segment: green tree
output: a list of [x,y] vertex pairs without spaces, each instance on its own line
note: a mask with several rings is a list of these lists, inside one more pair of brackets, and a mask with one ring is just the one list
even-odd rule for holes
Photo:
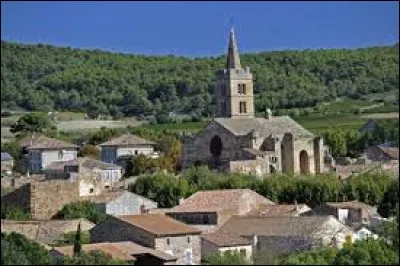
[[80,157],[90,157],[96,159],[100,159],[100,153],[99,149],[96,146],[88,144],[86,145],[85,145],[79,150],[78,155]]
[[26,212],[20,208],[12,205],[6,205],[2,203],[1,206],[1,219],[13,220],[24,221],[30,220],[30,214]]
[[23,133],[21,134],[35,132],[46,134],[46,133],[50,134],[56,130],[56,128],[51,121],[47,115],[48,114],[40,113],[29,113],[19,118],[16,122],[11,125],[10,130],[11,132],[16,133]]
[[238,252],[225,252],[222,254],[218,253],[220,252],[209,255],[205,260],[206,262],[212,265],[249,265],[250,261],[243,255],[242,255]]
[[79,222],[76,234],[75,239],[73,250],[73,255],[75,256],[79,256],[81,254],[82,250],[81,233],[81,225]]
[[285,265],[332,265],[337,253],[337,249],[329,247],[322,247],[324,248],[319,248],[307,251],[302,251],[290,254],[282,260],[280,264]]
[[97,209],[95,204],[89,201],[76,201],[67,204],[63,206],[62,210],[58,213],[58,217],[62,219],[69,219],[84,218],[92,222],[97,224],[105,220],[106,218],[106,214]]
[[396,215],[399,211],[399,180],[397,179],[393,180],[384,194],[382,199],[380,203],[379,202],[378,210],[379,214],[383,216],[384,217],[391,217]]
[[129,265],[129,263],[117,259],[113,259],[110,255],[100,251],[92,251],[88,252],[82,252],[77,256],[70,257],[66,256],[57,264],[62,265]]
[[1,265],[53,265],[53,260],[48,251],[43,247],[39,244],[33,241],[28,239],[24,236],[17,233],[13,232],[9,234],[1,233]]

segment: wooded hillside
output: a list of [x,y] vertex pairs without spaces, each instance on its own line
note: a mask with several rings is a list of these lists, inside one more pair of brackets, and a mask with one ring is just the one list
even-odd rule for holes
[[[48,45],[26,45],[1,41],[1,101],[2,109],[12,109],[19,108],[44,111],[57,110],[71,110],[80,111],[95,110],[100,113],[122,116],[160,114],[172,111],[206,116],[213,114],[213,83],[215,71],[224,67],[225,56],[193,59],[173,56],[149,56],[118,54],[96,50],[84,50],[56,47]],[[251,67],[255,78],[256,108],[259,113],[267,107],[271,109],[310,106],[322,101],[332,100],[337,97],[346,96],[357,98],[364,94],[399,90],[399,47],[394,45],[389,47],[379,47],[351,50],[319,50],[268,52],[255,54],[241,54],[242,65]]]

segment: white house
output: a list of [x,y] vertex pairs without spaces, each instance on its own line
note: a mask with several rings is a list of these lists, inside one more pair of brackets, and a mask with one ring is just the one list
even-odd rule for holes
[[23,157],[20,161],[20,169],[23,171],[28,171],[32,173],[36,173],[40,172],[48,167],[51,163],[56,162],[63,162],[73,160],[77,158],[77,153],[78,147],[77,145],[41,135],[32,135],[18,141],[18,146],[22,149]]
[[149,141],[138,137],[131,134],[126,134],[119,137],[110,140],[99,145],[101,148],[101,160],[108,163],[119,163],[119,159],[125,157],[129,157],[141,154],[145,155],[150,157],[154,155],[154,148],[156,144],[155,142]]

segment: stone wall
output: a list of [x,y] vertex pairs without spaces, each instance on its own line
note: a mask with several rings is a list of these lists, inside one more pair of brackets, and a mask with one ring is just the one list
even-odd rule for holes
[[262,254],[271,256],[275,256],[295,251],[306,250],[310,249],[321,243],[321,240],[306,236],[258,236],[257,241],[256,250],[257,254]]
[[258,158],[254,160],[229,161],[229,171],[232,172],[238,172],[248,174],[252,174],[258,177],[262,177],[264,174],[269,172],[268,165],[268,161],[262,159],[262,158]]
[[106,207],[105,213],[112,215],[130,215],[141,214],[141,206],[144,206],[145,210],[157,208],[157,203],[155,202],[135,194],[134,194],[127,191],[119,197],[114,200],[106,203],[105,209]]
[[[182,236],[176,236],[156,238],[155,243],[155,249],[156,249],[177,257],[178,258],[176,264],[179,265],[188,265],[192,264],[196,265],[200,264],[201,260],[201,250],[200,235],[184,235]],[[186,253],[192,253],[190,255]]]
[[31,190],[31,196],[30,194],[31,202],[31,214],[33,219],[40,219],[38,220],[50,219],[60,211],[63,207],[66,204],[79,199],[78,186],[80,185],[76,182],[71,182],[67,180],[50,180],[52,181],[40,182],[35,182],[30,184]]

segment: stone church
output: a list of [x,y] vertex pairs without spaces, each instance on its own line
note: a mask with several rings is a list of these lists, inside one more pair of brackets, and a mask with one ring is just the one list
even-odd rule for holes
[[235,172],[251,173],[260,176],[275,172],[310,174],[319,173],[328,171],[329,167],[324,160],[329,158],[327,147],[323,145],[323,140],[317,137],[287,116],[273,116],[271,111],[267,110],[265,117],[255,117],[253,87],[253,77],[249,67],[242,68],[233,29],[230,30],[226,69],[221,70],[216,73],[215,95],[216,99],[216,117],[202,130],[194,136],[184,136],[182,159],[182,167],[186,168],[193,164],[195,165],[206,164],[211,168],[227,172]]

